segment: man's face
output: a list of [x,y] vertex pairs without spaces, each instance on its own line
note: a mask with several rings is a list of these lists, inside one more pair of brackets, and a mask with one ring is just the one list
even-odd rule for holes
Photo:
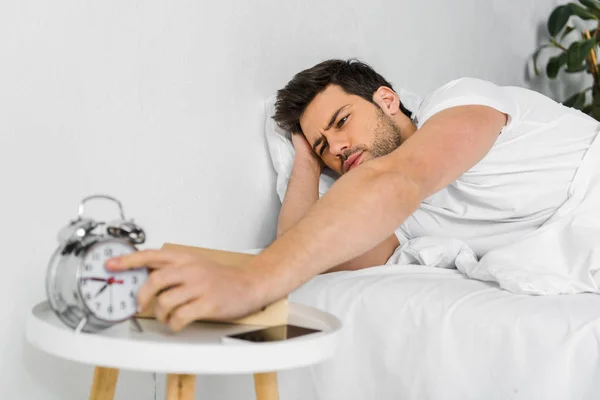
[[300,124],[306,139],[327,166],[341,175],[361,164],[371,159],[385,155],[396,149],[403,141],[399,127],[379,106],[367,101],[361,97],[344,92],[342,88],[336,85],[330,85],[325,90],[318,94],[308,106],[300,120]]

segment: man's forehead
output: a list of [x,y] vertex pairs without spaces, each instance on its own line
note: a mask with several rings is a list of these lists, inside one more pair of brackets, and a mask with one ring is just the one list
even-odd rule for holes
[[340,108],[348,104],[352,105],[356,100],[357,97],[347,93],[339,86],[335,85],[330,85],[316,96],[308,105],[300,120],[301,125],[304,133],[307,137],[311,136],[318,135],[318,131],[325,128],[333,114]]

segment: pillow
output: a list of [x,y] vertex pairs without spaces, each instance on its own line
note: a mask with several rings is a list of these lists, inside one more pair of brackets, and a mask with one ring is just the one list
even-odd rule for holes
[[[291,133],[284,130],[277,125],[273,118],[275,111],[276,94],[265,100],[265,130],[268,147],[272,162],[277,175],[276,184],[276,190],[281,202],[283,201],[292,170],[295,151],[291,139]],[[414,114],[417,110],[422,102],[422,98],[404,89],[400,89],[399,96],[404,106]],[[321,198],[338,177],[337,173],[326,167],[325,166],[319,180],[319,196]]]

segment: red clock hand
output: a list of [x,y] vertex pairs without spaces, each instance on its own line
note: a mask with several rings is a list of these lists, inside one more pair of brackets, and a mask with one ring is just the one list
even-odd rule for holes
[[116,283],[117,284],[122,284],[125,282],[122,280],[117,280],[113,277],[109,277],[108,279],[96,278],[87,278],[93,280],[105,281],[106,283],[102,287],[96,294],[94,297],[96,297],[102,293],[106,288]]

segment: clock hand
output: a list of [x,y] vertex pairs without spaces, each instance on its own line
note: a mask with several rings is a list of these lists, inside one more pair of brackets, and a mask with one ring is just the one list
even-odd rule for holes
[[113,303],[112,288],[112,284],[111,287],[109,289],[109,302],[111,310],[114,310]]
[[106,284],[102,286],[102,288],[98,291],[94,297],[96,297],[100,295],[109,285],[107,282]]

